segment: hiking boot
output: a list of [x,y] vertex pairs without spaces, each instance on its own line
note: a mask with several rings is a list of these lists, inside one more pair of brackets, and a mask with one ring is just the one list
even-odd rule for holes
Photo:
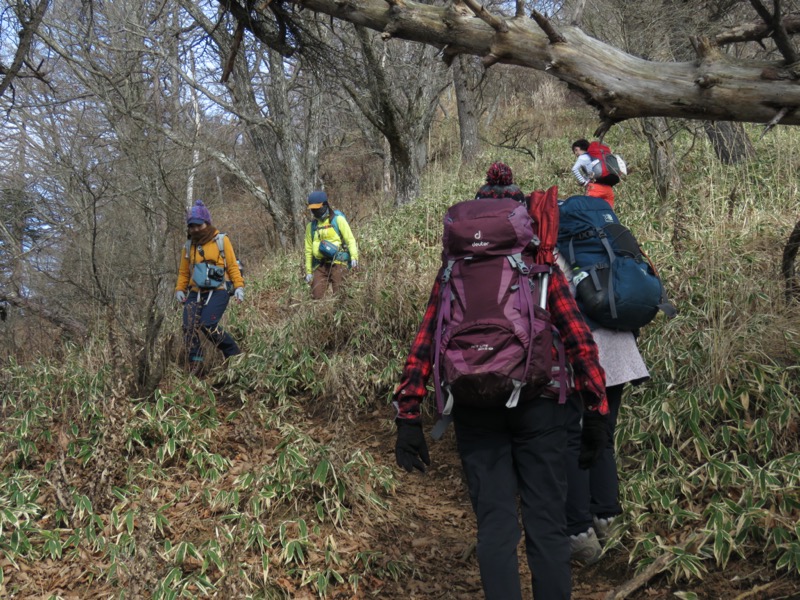
[[602,548],[595,533],[594,529],[590,527],[587,531],[579,534],[570,536],[571,559],[576,562],[584,566],[588,566],[597,562],[600,558],[602,554]]
[[612,516],[605,518],[600,518],[596,517],[593,517],[594,527],[597,537],[601,542],[605,542],[609,537],[611,528],[615,518],[616,517]]

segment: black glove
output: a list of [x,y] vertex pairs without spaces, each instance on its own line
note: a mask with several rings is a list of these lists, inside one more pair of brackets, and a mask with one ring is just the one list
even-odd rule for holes
[[581,442],[580,451],[578,459],[579,468],[584,470],[588,469],[598,461],[607,445],[608,439],[608,417],[602,415],[595,411],[584,411],[583,416]]
[[422,429],[422,425],[418,423],[408,423],[398,420],[397,425],[398,431],[395,450],[397,464],[408,472],[412,472],[412,468],[416,468],[425,473],[425,465],[431,465],[427,444]]

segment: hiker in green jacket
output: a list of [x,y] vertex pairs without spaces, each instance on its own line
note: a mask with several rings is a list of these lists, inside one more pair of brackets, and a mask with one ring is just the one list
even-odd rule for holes
[[323,299],[330,283],[335,295],[339,291],[348,268],[355,269],[358,265],[358,247],[349,224],[342,212],[333,210],[329,204],[327,194],[323,191],[314,191],[307,197],[308,208],[312,214],[312,221],[307,225],[305,235],[305,281],[311,285],[312,299]]

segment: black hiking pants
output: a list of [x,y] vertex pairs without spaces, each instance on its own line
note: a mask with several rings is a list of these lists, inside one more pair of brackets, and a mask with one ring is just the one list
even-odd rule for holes
[[624,384],[605,388],[610,411],[608,422],[608,440],[606,448],[597,462],[589,470],[582,470],[578,466],[581,438],[581,419],[583,412],[582,400],[576,396],[571,397],[568,403],[570,407],[567,472],[568,478],[568,489],[566,509],[568,535],[576,535],[585,532],[593,525],[593,518],[607,518],[618,515],[622,512],[619,502],[619,485],[614,444],[615,427],[622,399]]
[[533,594],[536,600],[568,600],[571,593],[570,548],[565,529],[566,474],[565,467],[567,404],[559,405],[555,399],[538,398],[521,403],[517,408],[478,409],[456,405],[453,414],[458,449],[467,480],[471,500],[477,519],[477,556],[486,600],[522,600],[517,550],[520,537],[519,512],[521,508],[527,559],[532,575]]

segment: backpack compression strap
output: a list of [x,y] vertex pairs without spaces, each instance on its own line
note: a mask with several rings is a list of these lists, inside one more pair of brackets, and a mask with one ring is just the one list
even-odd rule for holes
[[[608,237],[604,229],[598,232],[598,236],[609,257],[609,269],[611,269],[615,260],[616,256],[608,240]],[[613,279],[609,271],[608,285],[609,305],[612,317],[616,319],[618,315],[616,308]]]
[[[615,320],[618,316],[614,295],[613,278],[610,271],[616,258],[616,256],[608,240],[608,236],[605,230],[601,228],[595,228],[592,234],[599,238],[600,242],[603,246],[609,258],[608,296],[611,315]],[[596,290],[602,289],[596,274],[596,268],[606,265],[597,264],[585,269],[590,274]],[[572,265],[576,265],[576,260],[573,243],[573,239],[579,236],[573,236],[569,242],[569,260]],[[580,239],[586,239],[589,235],[582,235]]]
[[455,261],[450,259],[447,266],[442,275],[441,282],[442,289],[441,290],[438,310],[436,331],[434,343],[434,380],[437,408],[437,412],[441,415],[449,417],[452,409],[453,397],[449,389],[447,404],[443,403],[441,385],[441,364],[439,364],[439,355],[441,350],[442,334],[442,330],[445,317],[449,320],[450,316],[451,291],[450,284],[451,274]]
[[445,313],[450,317],[450,304],[451,300],[450,281],[452,271],[455,261],[450,259],[447,266],[442,275],[440,297],[437,315],[437,323],[434,341],[434,384],[437,409],[440,418],[431,431],[432,439],[437,440],[442,437],[453,418],[451,413],[453,397],[452,392],[448,389],[448,399],[446,407],[442,400],[440,355],[442,338],[442,330]]
[[[523,262],[520,252],[507,257],[513,268],[519,272],[519,276],[518,293],[523,310],[528,313],[530,326],[529,335],[529,343],[525,366],[521,380],[513,380],[514,388],[505,407],[512,408],[517,406],[522,388],[525,385],[530,365],[533,342],[535,335],[534,326],[535,318],[534,305],[530,283],[530,279],[531,269]],[[523,282],[528,282],[528,285],[523,285]]]

